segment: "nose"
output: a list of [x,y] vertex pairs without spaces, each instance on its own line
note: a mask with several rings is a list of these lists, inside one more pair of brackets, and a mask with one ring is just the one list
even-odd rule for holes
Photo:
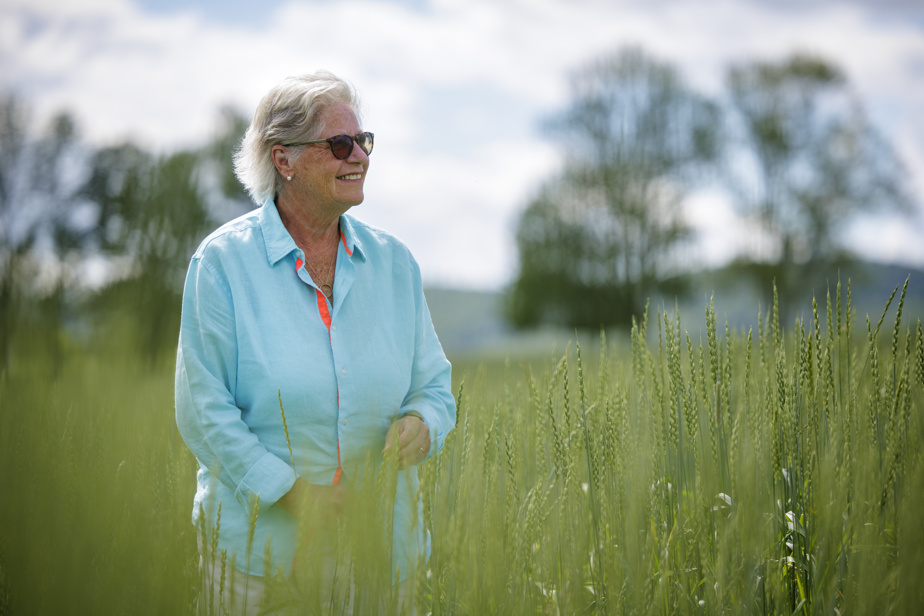
[[362,148],[358,142],[354,141],[352,151],[347,159],[347,162],[368,165],[369,157]]
[[373,148],[373,134],[370,132],[360,132],[350,137],[353,144],[351,154],[357,154],[357,150],[362,153],[360,157],[365,157],[367,160]]

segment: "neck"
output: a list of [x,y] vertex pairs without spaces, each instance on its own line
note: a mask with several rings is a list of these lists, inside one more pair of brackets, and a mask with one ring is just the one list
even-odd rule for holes
[[299,207],[280,195],[277,201],[277,209],[283,224],[298,246],[307,254],[312,254],[325,251],[331,247],[336,247],[339,240],[339,214],[318,215],[318,213],[307,207]]

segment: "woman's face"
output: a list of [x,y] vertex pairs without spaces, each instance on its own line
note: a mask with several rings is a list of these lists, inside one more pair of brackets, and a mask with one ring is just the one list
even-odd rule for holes
[[[362,202],[364,198],[363,188],[365,175],[369,164],[369,157],[355,142],[350,156],[344,160],[336,159],[327,144],[307,145],[293,167],[291,186],[299,200],[327,210],[337,215]],[[347,104],[330,108],[322,117],[322,130],[319,139],[326,139],[340,134],[355,135],[362,131],[352,110]]]

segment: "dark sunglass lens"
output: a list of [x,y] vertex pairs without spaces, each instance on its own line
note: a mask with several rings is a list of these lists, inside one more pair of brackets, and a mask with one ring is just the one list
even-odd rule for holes
[[347,135],[337,135],[330,140],[331,150],[335,157],[342,160],[347,159],[351,154],[353,146],[353,141],[351,137]]
[[360,147],[367,155],[371,154],[373,147],[373,134],[369,132],[365,132],[356,136],[356,142]]

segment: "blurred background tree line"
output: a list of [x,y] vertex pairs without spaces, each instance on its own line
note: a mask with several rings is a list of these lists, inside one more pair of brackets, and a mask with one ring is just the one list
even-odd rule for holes
[[246,121],[230,109],[223,110],[213,141],[202,148],[157,155],[130,143],[95,149],[81,140],[75,121],[67,112],[55,116],[45,128],[35,128],[28,104],[11,93],[0,97],[0,374],[10,363],[14,339],[19,337],[55,358],[55,372],[59,371],[68,344],[83,337],[83,344],[105,345],[112,340],[127,341],[152,363],[175,352],[179,323],[179,305],[187,262],[199,241],[219,223],[250,209],[250,202],[229,168],[231,153],[246,127]]
[[[546,122],[545,129],[564,148],[565,164],[560,174],[547,182],[524,209],[516,233],[520,270],[507,295],[508,318],[519,327],[552,324],[590,328],[627,323],[653,293],[676,295],[685,291],[691,230],[683,215],[684,197],[703,184],[726,186],[755,238],[751,249],[728,268],[769,290],[776,282],[783,306],[797,299],[812,273],[853,259],[838,232],[858,213],[876,211],[910,212],[912,202],[902,165],[889,145],[869,124],[842,71],[826,60],[797,54],[779,62],[750,61],[728,68],[724,99],[713,100],[687,86],[675,68],[636,49],[626,49],[590,64],[573,74],[570,106]],[[253,206],[231,171],[231,156],[249,121],[229,108],[222,110],[211,144],[178,152],[157,155],[131,143],[95,148],[82,141],[75,120],[65,111],[43,128],[35,128],[28,103],[9,93],[0,98],[0,374],[8,366],[15,337],[27,335],[61,362],[70,340],[104,346],[111,339],[128,340],[152,362],[172,358],[176,343],[183,276],[193,249],[211,229]],[[96,284],[88,284],[88,272],[95,272]]]
[[562,173],[548,181],[526,208],[515,231],[521,269],[508,297],[508,314],[521,328],[546,323],[579,328],[623,324],[640,314],[648,297],[682,295],[691,270],[688,245],[692,232],[683,215],[684,197],[704,183],[722,187],[732,195],[736,211],[749,226],[750,247],[725,269],[738,280],[750,280],[763,294],[766,308],[775,284],[784,314],[798,302],[811,299],[812,284],[824,283],[857,257],[841,242],[842,230],[862,212],[911,213],[913,202],[904,168],[890,145],[872,128],[840,68],[824,59],[796,53],[779,62],[750,61],[728,67],[723,100],[711,100],[687,86],[674,67],[631,48],[591,63],[573,75],[570,107],[547,121],[547,132],[563,146],[566,162]]

